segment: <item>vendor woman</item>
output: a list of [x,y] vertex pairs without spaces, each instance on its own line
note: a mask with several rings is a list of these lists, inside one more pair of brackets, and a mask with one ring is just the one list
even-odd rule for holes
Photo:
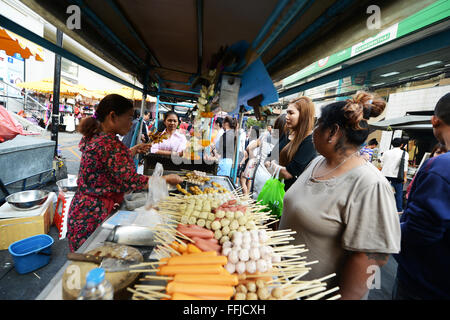
[[[68,230],[67,235],[69,242],[69,248],[71,252],[76,251],[105,219],[123,202],[124,194],[130,192],[144,191],[148,189],[149,177],[137,174],[133,158],[138,153],[147,152],[151,144],[140,144],[129,149],[118,139],[117,135],[124,135],[131,129],[133,116],[133,104],[128,99],[116,94],[111,94],[103,98],[99,104],[93,116],[83,119],[78,130],[84,135],[79,144],[82,154],[77,184],[78,188],[71,204],[68,216]],[[163,177],[169,184],[177,184],[183,180],[178,176],[172,174]]]
[[186,149],[186,145],[187,141],[185,136],[177,131],[178,124],[180,123],[178,116],[175,112],[171,111],[165,113],[163,117],[164,121],[165,128],[163,134],[169,137],[161,142],[161,143],[153,145],[151,148],[151,153],[169,156],[173,154],[183,155],[183,151]]

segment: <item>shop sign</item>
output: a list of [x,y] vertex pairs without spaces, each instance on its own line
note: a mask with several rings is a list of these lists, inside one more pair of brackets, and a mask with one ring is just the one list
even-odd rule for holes
[[288,86],[293,83],[319,72],[326,68],[336,65],[350,58],[387,43],[423,28],[432,24],[450,17],[450,0],[439,0],[429,6],[396,24],[393,25],[374,36],[330,56],[317,61],[288,77],[283,80],[283,86]]

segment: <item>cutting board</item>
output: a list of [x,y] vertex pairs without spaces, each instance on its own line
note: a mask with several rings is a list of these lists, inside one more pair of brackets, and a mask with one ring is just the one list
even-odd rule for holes
[[[75,300],[79,295],[82,287],[84,287],[87,273],[91,270],[98,267],[96,263],[73,261],[66,269],[62,277],[63,295],[63,300]],[[85,253],[97,256],[106,257],[117,258],[139,262],[143,262],[143,255],[135,248],[128,246],[108,243]],[[105,277],[114,286],[114,299],[119,299],[127,296],[126,289],[128,286],[132,285],[139,275],[139,273],[119,272],[106,272]]]

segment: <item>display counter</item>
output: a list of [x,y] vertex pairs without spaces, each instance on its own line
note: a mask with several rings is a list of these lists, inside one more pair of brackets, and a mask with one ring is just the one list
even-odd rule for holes
[[[35,300],[63,300],[63,275],[71,263],[72,262],[68,260],[60,269],[44,289]],[[85,253],[107,244],[111,239],[111,235],[113,231],[107,224],[111,220],[107,219],[98,227],[86,241],[77,251],[79,253]],[[153,246],[129,246],[137,249],[142,254],[144,263],[145,262],[156,260],[156,258],[153,253]],[[215,181],[230,191],[236,190],[228,177],[207,175],[211,178],[211,182]],[[164,174],[174,173],[183,174],[180,171],[164,171]],[[120,210],[126,210],[124,203],[118,212],[111,216],[110,218],[119,214]],[[179,192],[174,189],[173,192]]]
[[218,166],[218,161],[206,161],[201,159],[197,160],[192,160],[179,157],[174,158],[173,160],[171,156],[160,155],[154,154],[149,154],[144,156],[144,175],[150,175],[152,171],[155,167],[158,162],[162,164],[165,170],[172,171],[176,171],[187,170],[191,171],[196,170],[205,172],[213,175],[217,174]]

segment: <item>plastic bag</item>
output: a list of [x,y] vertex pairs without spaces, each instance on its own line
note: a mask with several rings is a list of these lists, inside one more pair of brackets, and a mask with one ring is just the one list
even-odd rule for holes
[[258,199],[257,198],[261,192],[266,182],[271,178],[271,174],[270,173],[264,165],[262,160],[256,169],[253,185],[253,192],[252,197],[254,197],[254,199]]
[[164,178],[162,178],[163,172],[163,166],[159,163],[157,163],[154,171],[152,175],[149,179],[148,188],[148,194],[145,209],[149,210],[155,207],[159,201],[168,197],[169,195],[168,186]]
[[127,210],[131,210],[131,211],[142,207],[146,205],[147,201],[148,192],[141,192],[139,193],[133,193],[126,195],[125,194],[124,200],[125,206]]
[[4,107],[0,106],[0,143],[9,140],[14,139],[17,135],[21,135],[24,134],[23,128],[9,113]]
[[279,169],[275,171],[273,177],[267,180],[260,192],[257,199],[259,203],[268,207],[268,209],[262,211],[271,211],[271,214],[276,216],[277,218],[281,217],[283,210],[283,201],[285,193],[284,187],[284,183],[278,180],[279,173]]

